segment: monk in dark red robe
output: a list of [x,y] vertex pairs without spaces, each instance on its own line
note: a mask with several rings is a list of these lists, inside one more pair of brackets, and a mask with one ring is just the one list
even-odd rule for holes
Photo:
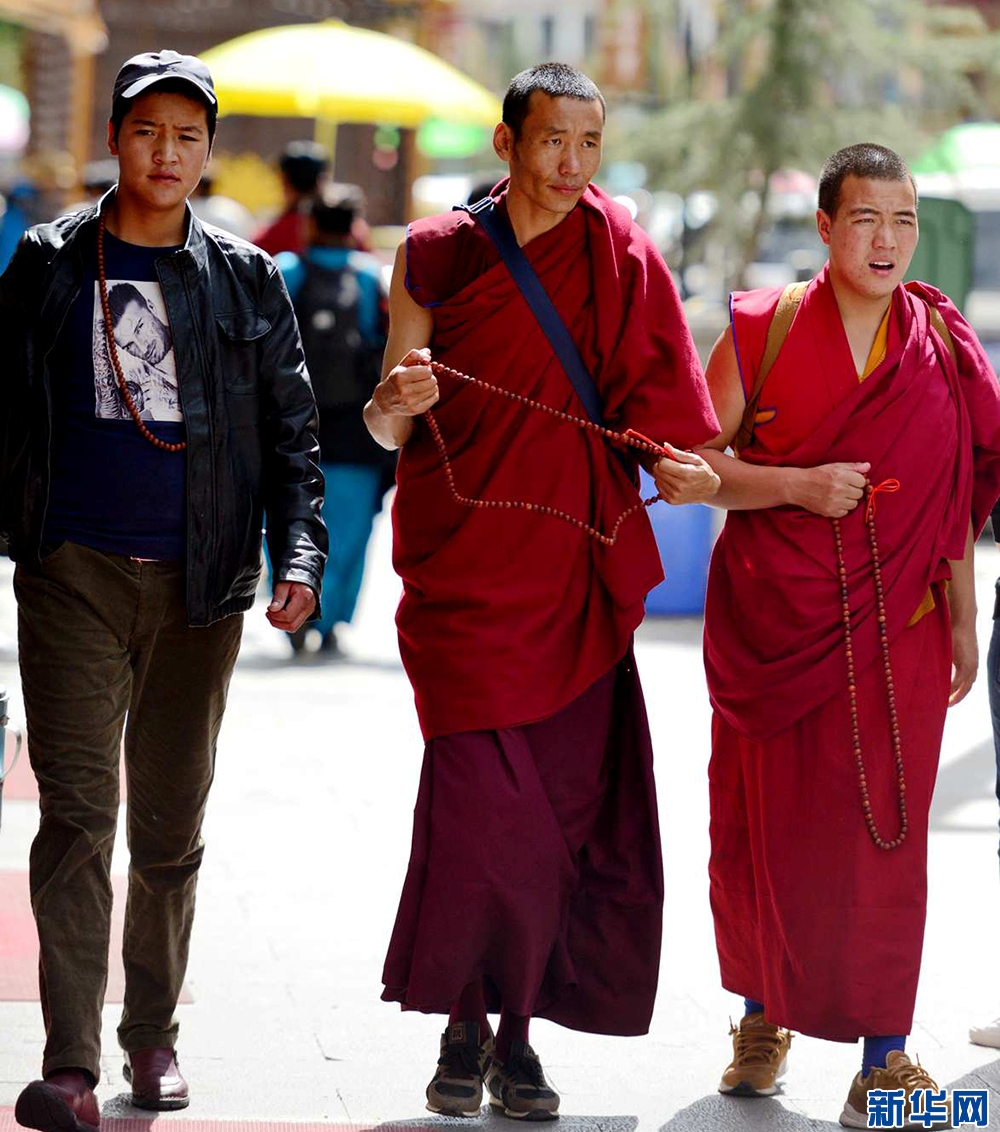
[[[867,1127],[867,1091],[904,1089],[908,1119],[913,1091],[937,1086],[903,1051],[913,1016],[925,920],[927,827],[946,709],[966,694],[977,672],[972,544],[1000,490],[1000,394],[995,376],[971,328],[944,295],[926,284],[901,284],[918,238],[913,180],[897,155],[876,145],[858,145],[833,155],[821,176],[818,224],[830,262],[808,286],[760,392],[752,437],[733,458],[720,452],[708,457],[724,481],[716,502],[731,510],[713,556],[706,607],[705,656],[714,716],[711,767],[711,893],[723,984],[747,1000],[720,1091],[748,1095],[773,1093],[793,1030],[836,1041],[866,1040],[863,1061],[840,1120],[847,1127]],[[781,290],[733,294],[732,325],[714,349],[707,372],[722,426],[719,449],[733,441],[755,387]]]
[[[428,425],[418,414],[433,406],[457,492],[470,499],[527,501],[563,512],[607,533],[638,498],[632,475],[602,438],[519,403],[431,371],[433,360],[576,417],[586,416],[573,386],[490,238],[471,215],[460,211],[411,224],[393,276],[386,375],[365,412],[372,432],[384,445],[402,445],[394,510],[394,563],[405,584],[397,619],[402,657],[413,686],[426,745],[409,867],[385,966],[383,998],[413,1009],[450,1015],[427,1107],[451,1115],[479,1114],[484,1072],[491,1105],[515,1117],[537,1119],[556,1116],[558,1100],[527,1041],[528,1018],[536,1014],[577,1029],[610,1034],[646,1033],[655,996],[661,933],[662,879],[650,740],[631,644],[647,591],[663,577],[653,535],[641,507],[622,522],[615,545],[603,546],[574,525],[537,511],[467,507],[456,500]],[[718,426],[678,298],[660,255],[625,210],[589,183],[599,164],[604,101],[589,79],[561,65],[544,65],[514,79],[495,142],[511,176],[493,195],[593,375],[610,428],[633,429],[677,447],[653,469],[662,495],[676,504],[710,497],[719,481],[702,458],[683,451],[716,435]],[[502,1010],[495,1045],[486,1010]]]

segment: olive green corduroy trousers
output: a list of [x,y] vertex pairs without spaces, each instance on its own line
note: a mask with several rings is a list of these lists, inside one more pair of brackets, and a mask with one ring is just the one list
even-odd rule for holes
[[197,874],[204,851],[200,832],[214,769],[216,744],[242,631],[242,614],[203,628],[189,628],[186,619],[183,563],[135,560],[64,542],[38,565],[17,565],[14,582],[18,608],[18,648],[31,763],[40,789],[40,824],[30,854],[30,891],[40,944],[40,997],[46,1033],[42,1075],[73,1066],[100,1077],[101,1014],[106,986],[112,898],[110,866],[119,808],[119,766],[123,732],[127,791],[127,835],[130,857],[123,951],[126,987],[118,1041],[126,1051],[174,1046],[178,1027],[174,1014],[187,966]]

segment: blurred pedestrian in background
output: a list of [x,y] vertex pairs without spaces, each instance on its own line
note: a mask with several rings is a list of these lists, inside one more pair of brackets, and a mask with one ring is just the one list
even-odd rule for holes
[[185,975],[203,845],[200,831],[214,771],[216,744],[246,611],[257,591],[264,511],[277,580],[266,617],[278,628],[294,632],[316,608],[325,550],[315,410],[293,312],[275,264],[251,245],[202,226],[186,205],[211,153],[218,111],[211,75],[200,59],[166,50],[130,58],[115,77],[107,145],[119,164],[117,188],[98,205],[29,230],[0,281],[0,318],[8,354],[0,410],[0,530],[8,536],[18,608],[18,650],[32,766],[39,784],[41,822],[31,850],[30,889],[40,948],[40,998],[46,1034],[41,1077],[21,1092],[14,1111],[19,1124],[49,1132],[94,1132],[100,1120],[97,1098],[112,899],[110,867],[119,809],[119,762],[124,732],[130,865],[124,940],[125,994],[118,1034],[134,1104],[154,1110],[186,1107],[189,1089],[177,1065],[175,1009]]
[[723,480],[715,504],[730,509],[712,557],[705,612],[705,658],[714,715],[709,773],[711,808],[711,895],[723,986],[744,998],[744,1017],[732,1030],[733,1056],[720,1081],[719,1091],[744,1096],[774,1094],[794,1030],[831,1041],[862,1042],[861,1067],[850,1085],[839,1122],[850,1128],[871,1128],[870,1097],[900,1090],[905,1120],[929,1114],[910,1102],[915,1090],[938,1090],[932,1076],[904,1051],[913,1020],[926,916],[928,822],[947,708],[967,695],[978,671],[973,545],[1000,491],[1000,388],[976,334],[945,295],[924,283],[903,281],[918,242],[917,201],[913,176],[896,153],[864,142],[833,153],[820,174],[816,222],[829,262],[810,283],[732,294],[732,322],[713,348],[706,373],[723,430],[706,455]]
[[321,145],[311,140],[289,142],[278,161],[283,197],[282,211],[271,223],[259,230],[252,238],[253,243],[273,256],[284,251],[302,254],[308,242],[308,213],[317,190],[329,167],[329,152]]
[[[426,1098],[431,1112],[478,1116],[485,1084],[491,1106],[517,1120],[553,1120],[560,1104],[527,1037],[533,1015],[594,1034],[642,1034],[648,1030],[659,970],[663,889],[651,741],[631,644],[646,594],[663,576],[653,533],[636,491],[637,464],[582,426],[587,416],[658,438],[644,450],[662,496],[675,504],[705,500],[717,490],[719,479],[699,456],[670,447],[703,443],[719,430],[695,349],[668,269],[629,213],[590,183],[600,165],[606,105],[593,81],[566,65],[547,63],[521,73],[509,85],[493,146],[510,171],[493,201],[412,223],[394,262],[384,377],[365,412],[372,434],[389,449],[401,448],[394,514],[394,564],[405,585],[397,616],[401,655],[414,689],[425,746],[410,862],[383,973],[383,999],[449,1017]],[[501,397],[432,369],[432,358],[512,395]],[[443,457],[426,413],[431,409],[449,460]],[[576,417],[577,426],[553,418],[552,411]],[[501,1014],[495,1037],[486,1012]],[[592,536],[614,530],[613,546]]]
[[44,199],[33,181],[27,178],[20,178],[5,192],[5,207],[0,223],[0,272],[7,267],[23,234],[30,226],[47,218],[43,215],[44,209]]
[[254,217],[247,208],[234,199],[215,191],[215,176],[211,164],[206,170],[190,200],[192,211],[204,223],[213,225],[244,239],[249,239],[255,227]]
[[94,204],[116,184],[118,173],[118,162],[112,158],[91,161],[84,166],[81,178],[81,185],[84,195],[60,211],[60,215],[67,215]]
[[308,247],[303,256],[285,252],[276,257],[294,305],[319,412],[320,459],[325,481],[323,516],[330,535],[330,550],[323,577],[323,607],[319,620],[289,635],[294,652],[304,650],[308,628],[319,630],[321,652],[331,657],[339,654],[336,625],[351,623],[362,582],[366,552],[374,518],[381,508],[383,496],[394,481],[396,454],[385,450],[370,435],[361,414],[380,377],[387,325],[386,297],[383,290],[381,262],[356,248],[352,229],[363,211],[363,192],[358,186],[329,183],[320,186],[309,211]]

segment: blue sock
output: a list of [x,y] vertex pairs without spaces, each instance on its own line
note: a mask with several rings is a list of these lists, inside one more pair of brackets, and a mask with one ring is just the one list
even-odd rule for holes
[[894,1050],[905,1051],[906,1035],[902,1036],[888,1036],[868,1037],[864,1038],[863,1053],[862,1076],[867,1077],[873,1067],[885,1068],[888,1053]]
[[764,1005],[749,998],[745,998],[745,1015],[756,1013],[764,1013],[765,1009]]

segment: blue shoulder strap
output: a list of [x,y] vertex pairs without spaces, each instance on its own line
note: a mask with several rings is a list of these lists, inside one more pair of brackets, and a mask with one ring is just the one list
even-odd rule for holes
[[489,196],[469,206],[456,206],[458,210],[468,211],[491,239],[557,356],[591,421],[604,427],[603,407],[594,381],[587,369],[573,340],[544,287],[518,243],[512,228],[506,217],[496,209],[493,198]]

